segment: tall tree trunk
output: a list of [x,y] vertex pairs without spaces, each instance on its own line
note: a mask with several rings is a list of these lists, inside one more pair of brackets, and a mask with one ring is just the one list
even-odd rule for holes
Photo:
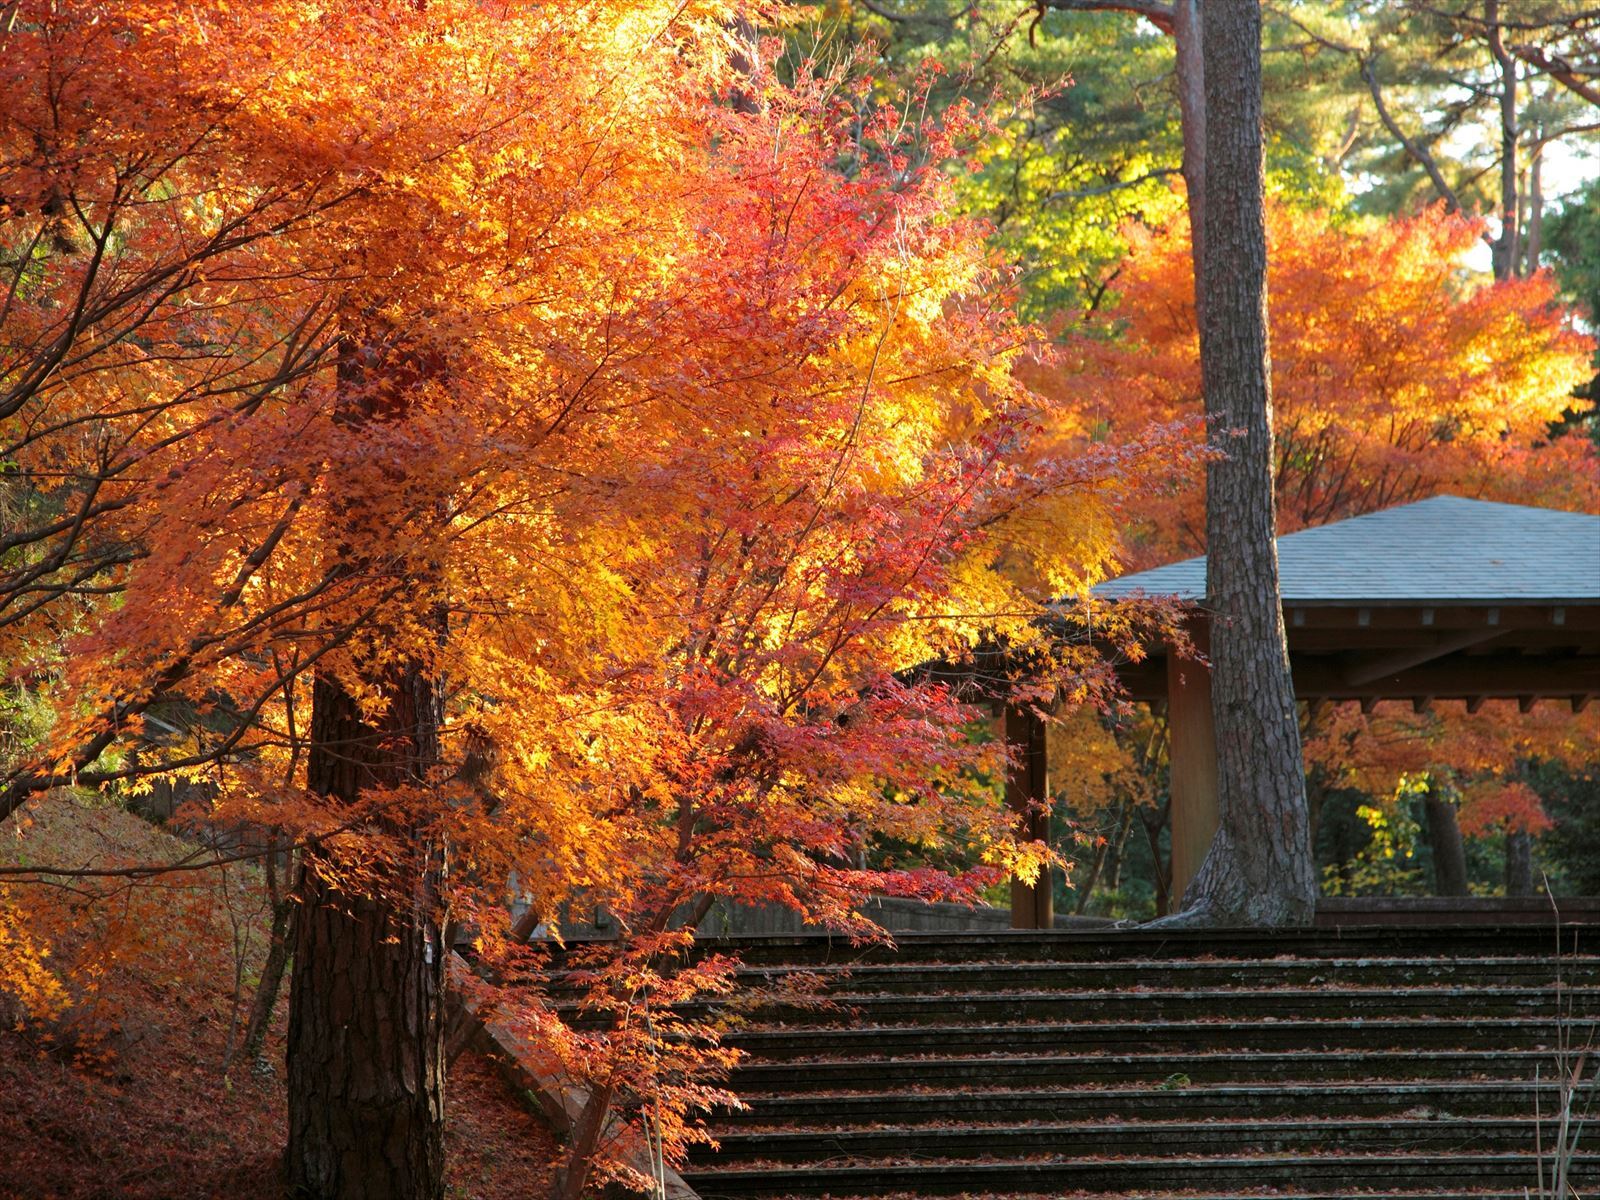
[[1505,846],[1505,885],[1507,895],[1511,897],[1523,897],[1536,895],[1532,855],[1532,837],[1526,830],[1507,830]]
[[[264,858],[264,864],[272,907],[268,951],[254,997],[241,1053],[246,1062],[253,1064],[261,1056],[267,1032],[271,1024],[284,974],[288,963],[292,919],[295,907],[294,894],[299,889],[291,882],[286,890],[279,886],[277,865],[279,853],[275,850]],[[296,870],[292,850],[284,853],[284,862],[291,873]]]
[[1198,265],[1202,370],[1210,440],[1226,457],[1207,465],[1207,594],[1211,610],[1212,699],[1217,741],[1220,828],[1211,849],[1184,897],[1178,922],[1196,924],[1301,925],[1313,919],[1317,889],[1310,846],[1303,762],[1281,608],[1276,550],[1269,354],[1268,350],[1259,0],[1204,0],[1201,11],[1206,110],[1203,256]]
[[[361,681],[378,702],[370,720],[342,680],[319,671],[314,680],[306,780],[308,791],[327,798],[336,809],[395,792],[394,808],[368,817],[364,830],[389,844],[359,863],[345,862],[337,845],[310,846],[303,851],[298,915],[295,924],[287,1061],[289,1135],[284,1164],[289,1193],[298,1200],[439,1200],[443,1196],[444,1038],[444,920],[438,893],[439,855],[401,799],[404,790],[424,787],[441,760],[442,691],[423,662],[398,656]],[[444,372],[440,353],[418,348],[352,310],[339,358],[338,423],[349,431],[404,418],[418,384]],[[345,527],[331,530],[344,576],[414,586],[436,575],[437,565],[422,558],[374,561],[368,547],[379,535],[378,516],[353,501],[339,517]],[[394,652],[398,638],[379,626],[374,641]],[[433,614],[442,637],[444,615]]]
[[1493,263],[1495,279],[1509,279],[1516,276],[1519,259],[1519,197],[1517,63],[1504,44],[1504,31],[1501,24],[1499,0],[1485,0],[1484,17],[1490,50],[1497,64],[1500,76],[1499,99],[1501,136],[1500,209],[1502,228],[1494,248]]
[[1151,853],[1155,911],[1156,917],[1161,918],[1168,916],[1171,910],[1171,865],[1170,856],[1163,856],[1159,843],[1160,832],[1167,824],[1170,817],[1171,803],[1170,797],[1157,811],[1141,807],[1138,811],[1140,822],[1145,832]]
[[1423,794],[1424,808],[1433,862],[1436,894],[1445,897],[1466,897],[1469,893],[1464,845],[1455,805],[1430,783]]
[[1197,315],[1203,305],[1198,272],[1203,253],[1205,224],[1206,130],[1205,74],[1199,0],[1172,0],[1172,33],[1175,43],[1175,66],[1183,147],[1182,171],[1185,182],[1191,229],[1192,259],[1195,265]]
[[1539,270],[1542,250],[1542,230],[1544,199],[1542,187],[1542,162],[1545,145],[1539,129],[1540,140],[1536,140],[1530,151],[1529,176],[1524,276],[1531,276]]
[[[410,844],[407,829],[387,827],[402,847],[377,869],[377,886],[345,891],[336,850],[312,847],[304,852],[299,912],[295,932],[288,1048],[289,1139],[285,1165],[290,1195],[305,1200],[439,1200],[443,1195],[443,955],[441,915],[427,885],[431,866],[427,850]],[[414,665],[388,673],[383,690],[388,705],[376,728],[364,719],[355,699],[334,679],[315,680],[307,777],[310,791],[349,804],[373,789],[419,783],[438,756],[438,694]]]
[[1075,892],[1073,911],[1075,915],[1083,915],[1104,868],[1111,843],[1110,839],[1102,836],[1095,850],[1089,871],[1080,881],[1073,881],[1072,886]]

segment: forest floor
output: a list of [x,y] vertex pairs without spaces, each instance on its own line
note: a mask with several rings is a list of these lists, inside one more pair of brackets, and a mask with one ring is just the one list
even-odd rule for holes
[[[282,1065],[287,985],[262,1058],[269,1072],[237,1060],[224,1070],[230,1046],[238,1040],[265,948],[267,900],[258,871],[232,868],[138,882],[72,880],[73,887],[13,882],[0,888],[0,1111],[0,1200],[166,1200],[212,1197],[234,1200],[281,1200],[278,1160],[286,1128]],[[452,1066],[447,1093],[447,1195],[453,1200],[509,1200],[542,1192],[557,1148],[545,1124],[528,1110],[491,1060],[469,1051]],[[0,865],[102,866],[175,861],[195,848],[119,808],[79,797],[53,796],[30,807],[24,820],[0,828]],[[47,1006],[52,994],[65,1005],[42,1019],[27,1019],[13,998],[22,993]]]

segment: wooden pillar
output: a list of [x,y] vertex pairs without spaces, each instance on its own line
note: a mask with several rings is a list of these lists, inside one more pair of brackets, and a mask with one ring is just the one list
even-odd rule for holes
[[[1171,911],[1179,911],[1185,890],[1199,869],[1219,827],[1217,751],[1208,666],[1170,651],[1167,658],[1170,781],[1171,887]],[[1203,653],[1208,645],[1204,626],[1191,627],[1191,636],[1196,648]]]
[[[1027,709],[1007,705],[1003,718],[1004,734],[1013,754],[1013,764],[1006,781],[1005,796],[1007,807],[1022,818],[1021,832],[1024,839],[1048,842],[1050,834],[1049,792],[1045,726],[1043,720]],[[1012,879],[1012,928],[1053,928],[1053,902],[1051,872],[1046,867],[1032,886]]]

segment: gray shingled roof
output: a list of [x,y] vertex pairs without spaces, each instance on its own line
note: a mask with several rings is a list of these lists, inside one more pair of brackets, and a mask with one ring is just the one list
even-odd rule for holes
[[[1600,516],[1443,495],[1279,537],[1278,542],[1282,596],[1286,604],[1377,603],[1600,603]],[[1094,593],[1109,600],[1138,593],[1196,599],[1204,596],[1206,559],[1202,556],[1105,582]]]

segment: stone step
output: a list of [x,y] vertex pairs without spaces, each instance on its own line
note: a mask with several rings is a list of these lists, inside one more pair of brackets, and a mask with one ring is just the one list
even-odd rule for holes
[[[862,1024],[893,1025],[1049,1021],[1064,1022],[1185,1020],[1215,1015],[1241,1019],[1379,1018],[1452,1014],[1467,1008],[1475,1015],[1536,1017],[1563,1014],[1580,1019],[1600,1012],[1600,987],[1550,988],[1423,986],[1407,988],[1350,986],[1345,987],[1245,989],[1170,989],[1151,987],[1139,990],[1050,992],[1044,991],[943,993],[931,996],[851,993],[828,996],[826,1005],[776,1003],[763,1005],[750,1014],[754,1024],[828,1028]],[[684,1013],[704,1012],[704,1006],[685,1006]]]
[[791,979],[821,982],[827,991],[926,995],[945,992],[1065,991],[1075,990],[1108,991],[1152,986],[1183,988],[1318,986],[1352,981],[1367,985],[1444,985],[1550,987],[1557,982],[1594,987],[1600,984],[1600,956],[1586,955],[1555,960],[1549,957],[1415,958],[1137,959],[1107,962],[869,963],[852,966],[828,964],[812,967],[746,967],[737,972],[741,989],[781,988]]
[[[1532,1190],[1476,1189],[1455,1188],[1443,1190],[1374,1190],[1363,1188],[1357,1191],[1326,1189],[1308,1192],[1300,1189],[1289,1191],[1273,1188],[1230,1189],[1226,1194],[1189,1190],[1139,1190],[1136,1200],[1528,1200]],[[1012,1192],[992,1194],[1005,1196],[1005,1200],[1083,1200],[1087,1197],[1105,1197],[1106,1193],[1075,1189],[1070,1192],[1026,1193]],[[830,1196],[828,1200],[883,1200],[879,1196],[856,1195],[852,1196]],[[894,1200],[915,1200],[902,1192]],[[791,1200],[786,1197],[777,1197],[772,1200]]]
[[1152,1052],[1308,1050],[1539,1050],[1559,1046],[1560,1030],[1555,1020],[1506,1017],[1465,1017],[1401,1018],[1380,1016],[1342,1020],[1138,1021],[1057,1022],[1019,1018],[1013,1022],[892,1025],[762,1027],[734,1032],[724,1039],[760,1062],[860,1059],[874,1061],[933,1055],[948,1057],[1002,1054],[1058,1055],[1093,1052],[1117,1054]]
[[700,953],[736,953],[747,966],[774,965],[787,967],[887,963],[1111,962],[1125,960],[1234,959],[1404,957],[1548,957],[1557,954],[1585,953],[1600,947],[1600,930],[1579,924],[1564,924],[1559,931],[1553,926],[1460,926],[1445,931],[1424,927],[1375,927],[1322,930],[1207,929],[1203,930],[1017,930],[897,935],[894,944],[858,945],[842,937],[819,934],[733,936],[697,940]]
[[1535,1122],[1531,1114],[1525,1118],[1390,1118],[1338,1121],[1306,1119],[1152,1122],[1035,1122],[1024,1125],[967,1125],[933,1131],[917,1126],[840,1127],[824,1130],[765,1130],[724,1135],[718,1152],[701,1150],[690,1162],[712,1159],[731,1168],[745,1162],[802,1163],[893,1161],[935,1154],[944,1161],[997,1158],[1020,1160],[1042,1155],[1081,1160],[1108,1155],[1277,1155],[1330,1149],[1345,1153],[1447,1152],[1512,1153],[1535,1149]]
[[1554,1111],[1557,1087],[1501,1081],[1475,1084],[1452,1082],[1325,1083],[1314,1085],[1193,1085],[1146,1088],[1105,1088],[1040,1090],[886,1091],[865,1094],[743,1095],[747,1109],[718,1113],[711,1128],[718,1135],[765,1127],[824,1127],[855,1122],[945,1126],[958,1122],[991,1123],[1038,1121],[1259,1119],[1272,1117],[1523,1116]]
[[824,1058],[787,1062],[744,1062],[732,1070],[732,1086],[736,1092],[801,1094],[840,1092],[878,1093],[887,1088],[922,1087],[937,1091],[973,1088],[1006,1089],[1198,1083],[1241,1083],[1342,1081],[1501,1080],[1523,1083],[1549,1075],[1554,1057],[1546,1050],[1517,1049],[1484,1051],[1439,1050],[1421,1054],[1411,1051],[1162,1052],[1121,1054],[931,1056],[882,1060]]
[[[860,1164],[806,1164],[687,1170],[683,1177],[701,1196],[735,1198],[874,1195],[1007,1195],[1122,1194],[1175,1187],[1236,1198],[1252,1189],[1291,1189],[1298,1194],[1319,1190],[1346,1196],[1376,1189],[1419,1192],[1435,1198],[1443,1191],[1505,1190],[1514,1193],[1536,1187],[1538,1170],[1534,1153],[1353,1153],[1324,1151],[1313,1154],[1138,1157],[1103,1157],[1091,1160],[1045,1157],[1023,1160],[972,1161],[932,1159]],[[1600,1155],[1583,1154],[1575,1161],[1572,1182],[1581,1192],[1600,1180]]]
[[[752,1107],[712,1117],[720,1150],[698,1152],[687,1180],[707,1198],[852,1197],[893,1200],[949,1195],[1224,1200],[1271,1196],[1279,1200],[1442,1200],[1518,1196],[1537,1187],[1536,1112],[1550,1139],[1559,1045],[1585,1042],[1600,1010],[1600,957],[1586,953],[1592,929],[1564,928],[1558,936],[1568,957],[1557,962],[1553,927],[1275,931],[1041,931],[903,936],[898,948],[856,947],[822,938],[765,938],[701,943],[704,949],[742,948],[741,990],[766,994],[728,1038],[750,1056],[733,1070],[731,1085]],[[1600,1132],[1577,1160],[1573,1183],[1585,1195],[1600,1179]]]

